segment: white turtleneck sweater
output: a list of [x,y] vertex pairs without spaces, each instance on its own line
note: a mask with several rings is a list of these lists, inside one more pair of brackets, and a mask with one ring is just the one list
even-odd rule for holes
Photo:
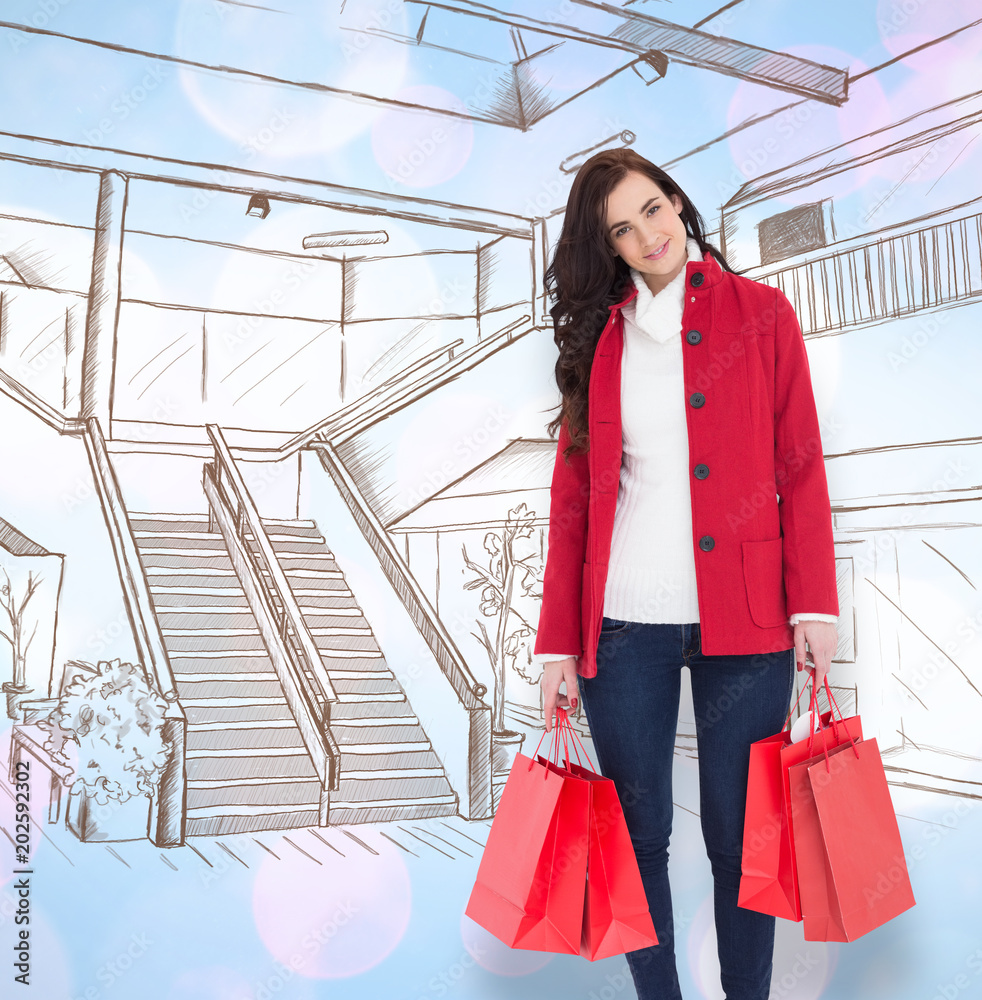
[[[606,617],[642,623],[698,623],[699,615],[691,524],[691,509],[681,329],[686,271],[684,265],[677,276],[656,294],[652,294],[641,274],[632,268],[630,274],[639,294],[622,308],[624,334],[621,373],[622,462],[603,607]],[[815,613],[791,615],[789,625],[808,619],[836,622],[836,616]],[[703,260],[698,243],[690,237],[686,242],[688,261]],[[575,654],[539,653],[532,660],[540,664]]]

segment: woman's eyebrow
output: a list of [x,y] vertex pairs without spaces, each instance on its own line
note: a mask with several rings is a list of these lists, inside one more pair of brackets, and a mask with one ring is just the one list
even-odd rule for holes
[[[643,205],[639,211],[639,215],[643,214],[650,205],[658,199],[657,195],[651,198]],[[622,221],[613,224],[608,227],[608,232],[621,226],[630,224],[626,221]]]

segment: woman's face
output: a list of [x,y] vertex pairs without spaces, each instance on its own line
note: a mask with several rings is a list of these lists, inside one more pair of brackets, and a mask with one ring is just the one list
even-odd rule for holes
[[643,174],[630,171],[610,193],[606,208],[606,233],[612,249],[631,267],[640,272],[653,295],[664,288],[684,267],[687,261],[685,226],[679,214],[682,208],[681,199],[675,194],[670,200],[655,182]]

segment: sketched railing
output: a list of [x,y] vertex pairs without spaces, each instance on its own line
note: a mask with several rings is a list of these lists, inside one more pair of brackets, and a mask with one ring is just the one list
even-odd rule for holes
[[186,717],[178,699],[177,688],[132,531],[98,419],[90,416],[84,423],[83,438],[107,525],[123,591],[124,601],[140,657],[150,685],[166,702],[163,725],[163,737],[167,746],[167,758],[154,801],[150,828],[152,841],[159,847],[179,846],[185,842],[185,798],[186,784],[185,759]]
[[439,670],[456,699],[455,710],[445,701],[441,710],[449,714],[443,720],[454,733],[449,744],[437,750],[461,803],[461,814],[470,819],[487,818],[492,812],[491,771],[491,710],[483,700],[487,687],[476,679],[449,633],[380,521],[368,504],[331,443],[322,439],[309,444],[310,449],[316,452],[324,469],[330,476],[355,522],[377,558],[384,574],[431,652]]
[[[377,401],[380,394],[390,392],[394,387],[407,385],[413,379],[423,379],[432,366],[446,355],[447,363],[453,360],[455,350],[465,342],[459,338],[450,344],[439,347],[415,360],[405,368],[395,373],[372,389],[371,398]],[[321,431],[337,420],[339,416],[354,413],[364,409],[366,397],[362,396],[346,406],[324,418],[316,424],[297,434],[283,445],[282,449],[287,455],[302,448],[318,435]]]
[[790,299],[805,335],[827,333],[866,323],[904,316],[923,310],[982,295],[982,213],[905,232],[767,274],[756,275],[756,279],[779,287]]
[[507,346],[532,329],[531,317],[525,314],[457,354],[452,350],[443,366],[428,371],[420,378],[413,380],[406,378],[405,372],[400,372],[367,395],[331,415],[319,428],[320,435],[337,444],[355,435],[421,396],[432,392],[440,386],[455,380],[461,372],[470,368]]
[[245,483],[219,427],[210,423],[206,428],[214,447],[214,460],[204,465],[203,485],[210,504],[210,519],[223,535],[233,564],[256,620],[282,688],[321,783],[320,825],[328,824],[329,792],[340,787],[340,753],[331,729],[331,707],[339,700],[298,604]]
[[486,686],[477,681],[422,590],[379,520],[370,509],[334,449],[328,442],[321,440],[310,445],[318,455],[323,466],[335,483],[341,495],[366,539],[371,545],[386,575],[458,696],[463,702],[472,703],[484,697],[487,691]]

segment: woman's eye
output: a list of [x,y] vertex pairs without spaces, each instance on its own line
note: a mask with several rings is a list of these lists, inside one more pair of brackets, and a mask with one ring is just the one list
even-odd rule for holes
[[615,232],[615,237],[620,237],[624,235],[628,231],[628,227],[624,227]]
[[657,210],[659,206],[656,205],[652,205],[647,214],[650,216],[651,215]]

